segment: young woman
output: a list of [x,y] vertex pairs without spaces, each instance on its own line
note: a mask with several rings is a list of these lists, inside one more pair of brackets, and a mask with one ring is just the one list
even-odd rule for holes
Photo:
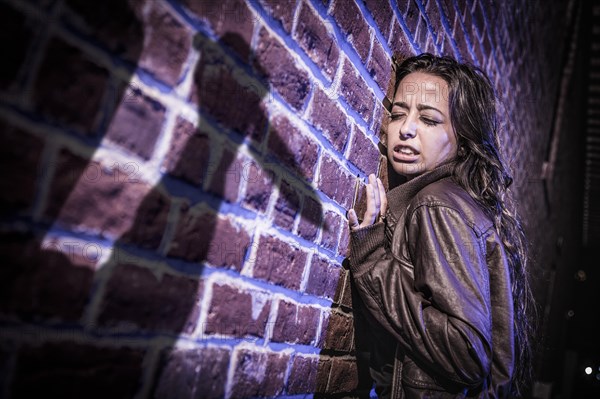
[[351,231],[351,272],[367,318],[376,337],[371,347],[371,372],[379,397],[406,398],[507,398],[521,395],[530,376],[533,300],[528,281],[526,248],[524,236],[507,191],[512,180],[500,153],[494,92],[490,81],[480,69],[449,58],[423,54],[406,60],[397,67],[396,86],[387,133],[387,158],[394,172],[405,177],[407,181],[386,193],[380,180],[371,175],[367,187],[367,207],[361,222],[353,209],[348,214]]

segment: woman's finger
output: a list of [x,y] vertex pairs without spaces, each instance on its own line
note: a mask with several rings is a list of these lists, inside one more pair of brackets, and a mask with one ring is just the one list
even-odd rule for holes
[[373,188],[374,210],[374,218],[378,218],[377,217],[380,211],[380,205],[381,203],[380,196],[377,179],[374,174],[370,174],[372,175],[369,175],[369,183],[372,187]]
[[381,216],[385,216],[386,215],[387,207],[387,196],[382,181],[378,178],[377,177],[378,188],[380,199],[380,212]]
[[354,209],[350,209],[348,212],[348,218],[349,224],[351,229],[354,230],[360,227],[357,215]]

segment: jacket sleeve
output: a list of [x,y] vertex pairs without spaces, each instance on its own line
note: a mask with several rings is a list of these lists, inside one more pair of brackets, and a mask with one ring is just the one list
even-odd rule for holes
[[369,232],[359,230],[351,233],[351,270],[357,288],[368,311],[389,331],[396,337],[405,352],[428,366],[430,370],[460,384],[474,386],[482,382],[490,372],[491,362],[491,310],[486,259],[481,238],[456,210],[443,206],[423,206],[416,208],[410,217],[405,231],[408,242],[408,259],[397,258],[383,245],[372,245],[380,238],[378,230],[382,227],[371,228]]

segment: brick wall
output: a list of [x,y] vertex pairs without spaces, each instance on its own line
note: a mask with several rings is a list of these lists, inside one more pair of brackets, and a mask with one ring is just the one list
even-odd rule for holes
[[559,2],[545,9],[540,2],[510,2],[441,0],[383,1],[159,0],[89,2],[84,0],[1,0],[0,9],[5,76],[1,79],[2,181],[2,269],[0,273],[1,357],[0,389],[7,398],[53,393],[63,396],[161,398],[294,396],[309,393],[337,394],[369,392],[354,330],[350,281],[342,263],[349,243],[345,212],[351,203],[355,179],[379,170],[378,138],[382,119],[382,101],[392,82],[391,59],[426,52],[451,55],[482,67],[491,76],[505,105],[506,125],[504,145],[514,162],[517,195],[533,242],[543,243],[547,236],[540,172],[550,132],[559,76],[565,20],[565,4]]

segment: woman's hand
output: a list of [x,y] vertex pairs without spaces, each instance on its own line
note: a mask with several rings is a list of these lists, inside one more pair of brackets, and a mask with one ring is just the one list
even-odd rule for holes
[[367,207],[361,224],[354,209],[350,209],[348,212],[348,218],[351,230],[355,230],[372,225],[377,221],[379,217],[383,217],[387,209],[387,197],[382,183],[380,179],[376,178],[374,174],[370,174],[369,177],[369,181],[366,187],[366,201]]

